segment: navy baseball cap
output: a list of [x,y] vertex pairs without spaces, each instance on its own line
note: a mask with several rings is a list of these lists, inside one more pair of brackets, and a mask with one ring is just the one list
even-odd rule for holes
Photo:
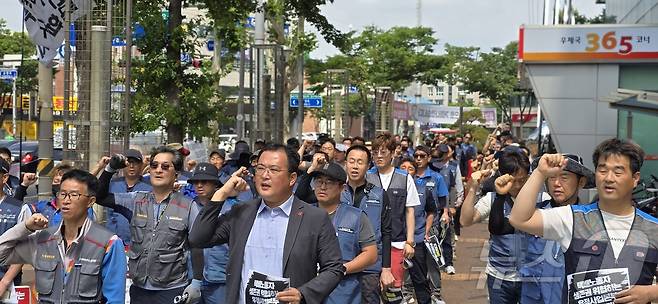
[[220,182],[219,177],[219,171],[215,166],[211,164],[206,162],[202,162],[197,165],[194,171],[193,176],[188,179],[188,182],[203,181],[213,181],[218,183]]
[[339,181],[343,183],[347,181],[347,175],[345,171],[342,166],[335,162],[329,162],[317,170],[312,172],[310,175],[313,178],[315,178],[322,175],[334,180]]
[[129,149],[124,152],[124,156],[127,158],[133,158],[138,160],[141,162],[143,162],[143,156],[141,152],[135,149]]

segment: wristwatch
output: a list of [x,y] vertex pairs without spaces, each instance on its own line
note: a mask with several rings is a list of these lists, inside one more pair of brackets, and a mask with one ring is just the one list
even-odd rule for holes
[[416,242],[414,241],[406,241],[405,243],[409,245],[414,248],[416,247]]

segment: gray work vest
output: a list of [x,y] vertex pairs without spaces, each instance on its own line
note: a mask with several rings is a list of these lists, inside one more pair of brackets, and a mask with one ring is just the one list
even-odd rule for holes
[[53,236],[59,227],[52,227],[38,232],[37,240],[39,245],[36,252],[36,260],[34,264],[35,272],[36,288],[39,295],[39,303],[98,303],[103,302],[101,268],[106,250],[113,233],[101,226],[92,222],[87,232],[81,239],[80,245],[76,247],[69,253],[71,257],[77,257],[69,274],[65,278],[65,266],[62,261],[58,247],[58,239]]
[[[629,285],[652,285],[658,263],[658,220],[638,209],[635,209],[635,217],[625,244],[616,259],[615,257],[597,201],[587,205],[571,205],[573,216],[573,234],[570,246],[564,254],[565,258],[565,271],[567,275],[589,270],[620,268],[628,268]],[[564,292],[564,300],[568,296]]]
[[[388,189],[384,191],[388,194],[391,210],[391,228],[392,226],[391,239],[394,242],[402,242],[406,241],[406,211],[407,189],[407,172],[399,169],[395,169],[390,182]],[[369,171],[366,176],[366,180],[378,187],[383,188],[377,169],[376,168]]]
[[188,246],[187,239],[189,229],[188,222],[192,201],[179,192],[171,193],[166,207],[162,206],[161,215],[154,214],[155,199],[153,193],[138,193],[136,198],[130,225],[131,229],[132,245],[128,253],[129,261],[129,272],[134,284],[141,287],[145,285],[148,278],[153,286],[160,288],[166,288],[184,285],[188,280],[187,263]]

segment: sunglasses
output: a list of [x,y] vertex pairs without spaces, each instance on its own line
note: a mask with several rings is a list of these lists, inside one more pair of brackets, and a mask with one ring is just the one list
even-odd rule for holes
[[414,157],[417,158],[425,158],[429,155],[425,154],[414,154]]
[[167,163],[160,163],[153,161],[151,163],[150,161],[149,167],[152,169],[157,169],[158,167],[159,166],[163,171],[167,171],[171,168],[173,168],[173,164]]

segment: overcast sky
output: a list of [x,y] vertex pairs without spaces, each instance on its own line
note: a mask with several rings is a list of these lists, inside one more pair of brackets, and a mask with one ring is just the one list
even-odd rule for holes
[[[421,20],[423,26],[433,28],[441,46],[447,43],[460,46],[477,46],[487,51],[492,47],[504,46],[511,41],[518,40],[518,29],[521,24],[538,24],[542,22],[544,0],[422,0]],[[329,20],[342,31],[349,31],[350,27],[357,31],[368,25],[373,25],[385,29],[395,26],[417,26],[417,0],[335,0],[334,4],[328,5],[322,10]],[[574,7],[582,14],[589,17],[597,16],[603,10],[603,5],[597,5],[595,0],[573,0]],[[337,53],[336,49],[322,40],[319,48],[311,55],[316,58],[320,58]]]
[[[504,46],[509,42],[518,39],[518,29],[521,24],[540,24],[542,19],[543,0],[422,0],[422,26],[433,28],[441,46],[446,43],[462,46],[478,46],[487,52],[491,47]],[[333,4],[326,5],[321,10],[333,24],[342,31],[361,30],[364,26],[371,25],[386,29],[395,26],[417,26],[416,0],[335,0]],[[3,4],[0,18],[7,20],[9,28],[19,31],[21,24],[21,6],[18,0],[0,0]],[[574,6],[581,14],[589,17],[598,16],[604,5],[596,5],[594,0],[573,0]],[[338,53],[336,49],[323,41],[320,36],[320,47],[311,55],[317,59]]]

